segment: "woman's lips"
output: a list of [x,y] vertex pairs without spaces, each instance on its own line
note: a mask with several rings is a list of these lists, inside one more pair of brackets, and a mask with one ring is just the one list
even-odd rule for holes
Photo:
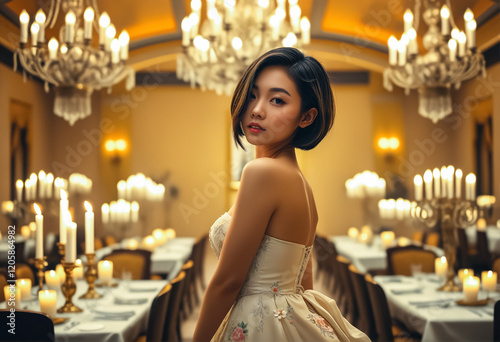
[[252,133],[259,133],[265,131],[260,125],[260,124],[252,122],[248,125],[249,129]]

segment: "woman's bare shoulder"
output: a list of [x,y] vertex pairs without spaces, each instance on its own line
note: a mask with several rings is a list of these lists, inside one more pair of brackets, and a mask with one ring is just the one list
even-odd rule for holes
[[251,177],[252,179],[264,177],[269,178],[277,177],[282,174],[286,170],[286,166],[282,162],[272,158],[257,158],[247,163],[243,170],[242,180],[244,176]]

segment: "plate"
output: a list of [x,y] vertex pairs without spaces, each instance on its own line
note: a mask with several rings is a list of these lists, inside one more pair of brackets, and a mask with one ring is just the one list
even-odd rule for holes
[[419,284],[403,283],[394,283],[389,285],[387,285],[387,286],[392,293],[397,295],[400,294],[405,294],[420,293],[422,290],[422,286],[418,285]]
[[104,328],[104,325],[99,323],[84,323],[86,324],[81,324],[78,328],[78,330],[83,331],[92,331],[99,330]]
[[160,288],[156,285],[152,286],[153,285],[130,285],[128,288],[129,292],[149,292],[158,291],[159,289]]
[[489,300],[490,299],[484,299],[482,300],[481,300],[473,302],[466,302],[463,300],[458,300],[455,302],[459,305],[464,306],[483,306],[488,304]]
[[69,318],[57,317],[53,318],[52,319],[54,325],[55,325],[63,323],[69,320]]
[[115,297],[115,299],[114,303],[120,305],[137,305],[147,303],[148,299],[149,298],[129,298],[119,297]]
[[134,315],[134,311],[124,311],[123,308],[117,307],[106,307],[108,308],[104,308],[94,309],[94,312],[101,314],[117,316],[129,316]]

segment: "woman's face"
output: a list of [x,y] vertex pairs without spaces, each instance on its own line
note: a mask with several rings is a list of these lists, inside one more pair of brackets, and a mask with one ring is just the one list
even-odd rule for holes
[[301,99],[294,82],[288,75],[285,67],[277,66],[270,66],[263,69],[258,76],[255,82],[248,105],[248,107],[243,117],[242,123],[245,136],[249,143],[258,146],[278,147],[291,143],[294,133],[299,125],[301,118]]

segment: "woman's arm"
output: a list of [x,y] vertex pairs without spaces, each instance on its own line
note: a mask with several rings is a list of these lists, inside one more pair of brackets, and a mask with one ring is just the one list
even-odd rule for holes
[[244,169],[234,208],[217,267],[205,293],[193,338],[194,342],[203,342],[210,341],[229,310],[233,304],[245,280],[248,271],[261,242],[271,217],[277,206],[276,193],[274,186],[273,172],[270,168],[270,160],[260,158],[249,163]]

